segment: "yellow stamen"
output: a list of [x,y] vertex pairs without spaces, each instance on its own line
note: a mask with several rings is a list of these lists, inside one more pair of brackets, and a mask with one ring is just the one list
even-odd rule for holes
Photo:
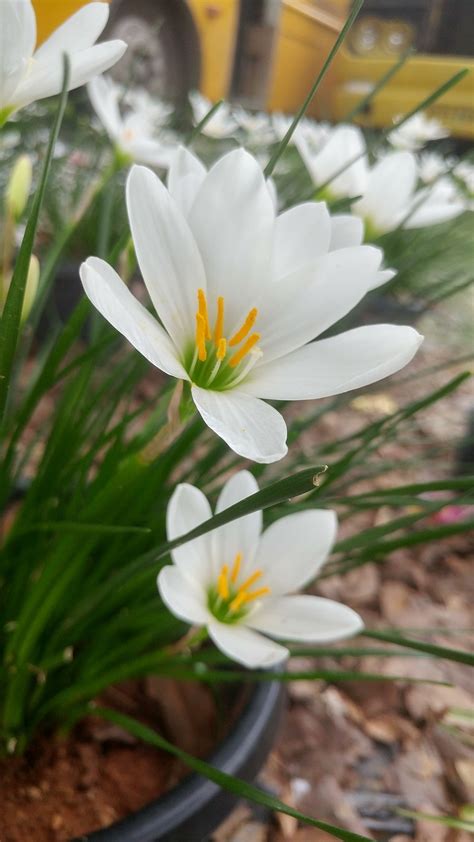
[[224,314],[224,299],[221,295],[217,299],[217,314],[214,331],[214,343],[218,348],[223,336]]
[[247,593],[243,594],[244,598],[243,602],[247,603],[255,600],[261,597],[270,593],[270,587],[263,587],[251,593]]
[[231,574],[231,582],[235,584],[239,575],[242,558],[242,553],[237,553],[235,557]]
[[264,571],[257,570],[239,587],[238,592],[240,593],[247,590],[257,581],[262,577]]
[[201,289],[198,289],[198,312],[202,317],[204,321],[205,327],[205,338],[209,340],[211,337],[211,333],[209,323],[207,303],[205,292]]
[[233,335],[229,341],[229,345],[232,347],[240,343],[248,334],[254,325],[258,314],[257,308],[252,308],[248,314],[241,328]]
[[249,337],[241,348],[230,358],[229,363],[230,366],[233,367],[237,366],[249,352],[260,339],[260,333],[254,333]]
[[243,592],[238,594],[232,601],[229,606],[230,611],[233,612],[238,611],[246,600],[247,594]]
[[217,348],[217,352],[216,355],[218,360],[222,361],[225,357],[227,349],[227,343],[225,338],[221,338],[219,341]]
[[198,351],[198,357],[201,362],[205,361],[207,358],[206,343],[205,345],[206,335],[206,328],[205,321],[201,313],[197,312],[196,315],[196,344]]
[[218,577],[217,584],[217,588],[218,594],[223,600],[228,599],[229,595],[228,570],[227,565],[224,565]]

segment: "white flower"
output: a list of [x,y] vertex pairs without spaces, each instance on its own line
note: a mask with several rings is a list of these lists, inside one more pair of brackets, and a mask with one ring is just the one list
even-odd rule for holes
[[[205,627],[216,646],[230,658],[250,668],[270,667],[286,659],[290,653],[285,647],[265,637],[320,644],[337,641],[358,633],[363,628],[363,621],[352,609],[326,598],[294,594],[313,580],[326,560],[336,537],[337,527],[336,513],[328,510],[308,510],[281,518],[262,533],[262,512],[256,512],[219,528],[172,551],[173,565],[165,566],[158,575],[158,586],[161,597],[171,612],[187,623]],[[183,484],[176,487],[167,509],[167,533],[169,541],[182,535],[212,516],[209,503],[201,491],[191,485]],[[233,475],[222,490],[215,510],[219,512],[258,491],[256,480],[246,470]]]
[[456,177],[463,181],[466,188],[469,193],[474,194],[474,163],[468,160],[462,160],[455,166],[454,173]]
[[169,169],[168,190],[149,169],[133,166],[127,182],[127,206],[138,263],[161,324],[135,299],[113,269],[101,259],[89,258],[81,267],[81,280],[92,303],[148,360],[168,374],[190,382],[193,400],[206,423],[238,454],[261,463],[273,462],[286,455],[286,427],[281,414],[264,400],[299,400],[330,396],[372,383],[399,370],[411,360],[422,339],[411,327],[368,325],[315,343],[309,342],[347,314],[376,282],[383,253],[371,246],[346,247],[330,253],[331,223],[325,203],[304,203],[278,216],[258,161],[242,149],[227,153],[207,173],[203,163],[182,147]]
[[439,154],[435,152],[424,152],[419,156],[418,165],[419,177],[424,183],[429,184],[435,181],[440,176],[446,172],[450,165],[449,161]]
[[421,111],[414,115],[401,126],[390,133],[388,137],[389,142],[395,147],[404,150],[415,151],[421,149],[427,142],[444,138],[449,136],[449,132],[437,119],[429,118]]
[[295,143],[316,188],[325,187],[325,194],[330,198],[350,198],[362,195],[367,176],[366,147],[364,136],[358,127],[341,125],[331,130],[326,141],[320,149],[315,151],[304,135],[300,133],[296,136]]
[[455,217],[465,210],[465,202],[457,194],[451,182],[447,185],[448,179],[441,179],[431,188],[417,190],[418,170],[416,159],[412,153],[406,152],[390,152],[383,158],[368,172],[366,188],[362,192],[362,198],[352,205],[352,212],[361,216],[365,221],[371,237],[394,229],[401,225],[406,228],[424,227],[446,221]]
[[[289,143],[295,143],[295,137],[302,136],[308,146],[310,151],[315,152],[319,150],[328,138],[331,132],[330,126],[326,123],[317,123],[316,121],[303,117],[298,123],[294,133]],[[276,111],[272,116],[272,125],[276,136],[279,141],[283,140],[294,119],[294,116],[285,115]]]
[[94,44],[107,23],[109,11],[107,3],[93,2],[83,7],[53,32],[47,40],[36,50],[36,19],[31,0],[0,0],[0,125],[15,111],[37,100],[56,94],[61,91],[63,80],[63,54],[68,53],[70,60],[69,90],[79,87],[96,75],[102,73],[118,61],[126,49],[126,43],[116,40]]
[[[176,144],[169,139],[156,138],[156,128],[159,119],[165,119],[171,111],[160,104],[156,105],[146,91],[129,91],[126,97],[124,89],[110,78],[99,76],[88,83],[88,91],[91,102],[108,135],[120,151],[133,161],[167,169],[176,150]],[[120,106],[126,100],[129,106],[127,112],[122,116]]]
[[271,143],[273,139],[273,131],[269,115],[263,112],[250,112],[239,106],[234,108],[232,113],[239,127],[245,131],[248,137],[248,142],[265,145]]
[[[236,121],[232,115],[230,107],[227,103],[223,102],[202,129],[202,134],[216,139],[220,139],[232,136],[235,134],[237,127]],[[200,123],[213,107],[213,103],[196,90],[189,94],[189,97],[196,125]]]

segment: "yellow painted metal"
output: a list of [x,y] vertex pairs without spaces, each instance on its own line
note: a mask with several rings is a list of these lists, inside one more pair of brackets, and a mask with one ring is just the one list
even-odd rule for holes
[[62,23],[82,6],[91,0],[31,0],[36,13],[37,31],[37,46],[41,43]]
[[[358,116],[358,122],[366,126],[388,127],[397,116],[408,112],[457,72],[467,67],[471,72],[427,110],[427,115],[438,118],[450,131],[452,135],[467,138],[474,138],[474,60],[468,57],[425,55],[415,55],[375,97],[367,114]],[[344,47],[336,63],[336,79],[331,98],[331,119],[338,122],[354,107],[371,85],[384,75],[395,59],[357,57]]]
[[238,30],[240,0],[215,0],[211,3],[206,0],[186,0],[193,15],[194,21],[199,38],[201,61],[201,79],[200,86],[201,90],[210,100],[215,101],[227,96],[230,88]]

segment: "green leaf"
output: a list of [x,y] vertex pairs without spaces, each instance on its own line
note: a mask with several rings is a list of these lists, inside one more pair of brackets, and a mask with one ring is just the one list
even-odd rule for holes
[[404,637],[396,631],[364,630],[361,634],[365,637],[390,643],[405,647],[429,654],[439,658],[454,661],[472,666],[474,666],[474,655],[468,651],[449,648],[436,645]]
[[356,18],[365,0],[356,0],[348,17],[312,86],[307,96],[284,137],[276,149],[266,167],[264,173],[266,178],[270,177],[278,161],[286,149],[299,122],[304,115],[326,74],[334,58]]
[[327,470],[327,466],[320,466],[303,470],[294,475],[275,482],[254,494],[220,512],[187,533],[171,541],[166,542],[152,552],[152,556],[155,561],[167,555],[173,549],[225,524],[251,513],[288,501],[294,497],[315,490],[319,485],[319,476]]
[[0,325],[0,429],[6,408],[11,376],[20,327],[22,309],[30,260],[32,254],[39,216],[43,202],[53,154],[65,110],[70,72],[69,58],[64,54],[63,63],[63,82],[62,91],[56,116],[50,136],[39,184],[35,195],[22,242],[19,250]]
[[107,708],[99,707],[92,710],[95,715],[112,722],[130,733],[138,739],[167,752],[178,758],[194,771],[212,781],[218,786],[240,797],[261,805],[271,810],[284,813],[310,826],[323,830],[343,842],[372,842],[367,837],[332,825],[303,814],[272,795],[263,791],[249,783],[226,773],[191,755],[172,744],[146,726],[134,719]]
[[474,821],[467,821],[454,817],[437,815],[414,811],[402,808],[397,808],[393,811],[398,815],[416,820],[430,821],[434,823],[443,825],[452,828],[466,831],[474,834]]

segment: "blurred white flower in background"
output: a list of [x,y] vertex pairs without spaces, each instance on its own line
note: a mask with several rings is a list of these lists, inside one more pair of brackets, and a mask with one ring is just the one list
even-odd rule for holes
[[[202,129],[202,134],[217,139],[221,139],[233,136],[237,129],[237,124],[231,112],[231,109],[228,103],[223,102]],[[196,90],[189,94],[189,99],[192,109],[194,118],[196,125],[200,123],[213,107],[213,103]]]
[[330,252],[331,222],[325,203],[305,203],[278,216],[259,163],[243,149],[230,152],[207,170],[193,154],[181,147],[169,170],[168,191],[154,173],[144,167],[132,167],[127,184],[127,205],[137,260],[161,324],[136,300],[111,266],[97,258],[89,258],[79,270],[86,293],[94,305],[148,360],[169,375],[190,382],[193,401],[205,422],[239,455],[266,464],[282,458],[287,453],[285,421],[265,400],[303,400],[331,396],[372,383],[399,370],[412,359],[423,338],[411,327],[387,325],[364,326],[324,340],[311,342],[348,313],[377,281],[383,254],[373,246],[355,246]]
[[109,12],[108,3],[94,2],[83,7],[57,28],[36,51],[36,19],[31,0],[0,0],[0,126],[15,111],[33,102],[60,93],[63,82],[63,54],[67,53],[70,60],[69,90],[79,87],[98,74],[102,73],[116,63],[126,50],[126,43],[118,40],[95,43],[107,23]]
[[402,225],[406,228],[424,227],[453,219],[466,209],[466,203],[450,179],[440,179],[432,186],[417,190],[418,178],[418,166],[415,156],[407,151],[397,152],[390,152],[378,161],[367,173],[367,183],[362,192],[362,198],[352,205],[352,212],[360,216],[365,220],[368,238],[393,230]]
[[367,152],[364,136],[361,130],[354,126],[340,125],[331,129],[322,147],[316,150],[310,144],[303,134],[298,133],[295,138],[295,144],[308,170],[314,185],[318,189],[323,188],[324,197],[331,198],[351,198],[362,195],[366,183],[368,166],[366,158]]
[[[307,117],[300,118],[300,120],[290,141],[294,145],[296,136],[302,136],[310,151],[314,152],[318,151],[328,138],[332,128],[326,123],[319,123]],[[277,140],[283,140],[294,119],[294,115],[287,115],[277,112],[271,115],[272,124]]]
[[267,145],[272,142],[274,138],[274,134],[269,114],[262,112],[252,112],[248,111],[241,106],[233,107],[232,114],[237,124],[247,135],[247,142],[256,145]]
[[166,104],[154,101],[145,90],[126,90],[108,77],[98,76],[87,85],[90,99],[96,113],[110,138],[118,150],[132,161],[167,169],[176,150],[176,142],[171,134],[162,132],[157,136],[172,111],[171,107]]
[[435,152],[422,152],[418,159],[418,170],[420,179],[426,184],[430,184],[446,172],[450,167],[453,161],[448,158],[446,158]]
[[464,184],[466,189],[469,193],[474,195],[474,162],[467,160],[463,160],[457,164],[453,171],[455,176],[461,180]]
[[[329,555],[337,534],[337,517],[334,511],[313,509],[288,515],[275,522],[262,534],[262,512],[258,511],[221,527],[171,551],[174,564],[163,567],[158,576],[158,588],[163,601],[172,613],[191,625],[204,626],[215,644],[226,656],[249,668],[270,667],[289,657],[288,648],[268,638],[320,644],[338,641],[359,633],[363,627],[362,618],[351,609],[330,599],[296,593],[314,579]],[[167,540],[179,537],[213,516],[208,500],[200,490],[188,484],[181,484],[173,493],[167,509]],[[216,512],[220,512],[258,491],[258,483],[248,471],[239,471],[225,484],[217,501]]]
[[[436,119],[427,117],[423,112],[418,112],[409,119],[399,128],[394,130],[388,135],[388,139],[391,144],[398,149],[404,150],[415,151],[421,149],[427,142],[442,139],[449,136],[449,130],[445,127]],[[395,122],[401,119],[401,114],[396,118]]]

